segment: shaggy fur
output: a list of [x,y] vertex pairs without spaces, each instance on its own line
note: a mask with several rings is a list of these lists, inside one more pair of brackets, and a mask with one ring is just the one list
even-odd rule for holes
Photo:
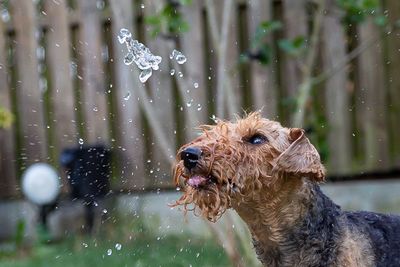
[[[325,170],[320,161],[319,154],[306,137],[303,130],[295,128],[284,128],[277,122],[262,118],[258,113],[254,113],[235,122],[220,121],[215,125],[201,126],[202,134],[196,139],[182,147],[178,152],[174,175],[175,182],[184,188],[184,193],[174,206],[183,206],[185,210],[191,210],[211,221],[216,221],[228,208],[233,208],[247,224],[251,232],[256,253],[261,262],[266,266],[400,266],[400,217],[367,212],[344,212],[320,191],[318,184],[325,179]],[[199,151],[200,155],[190,155],[188,151]]]

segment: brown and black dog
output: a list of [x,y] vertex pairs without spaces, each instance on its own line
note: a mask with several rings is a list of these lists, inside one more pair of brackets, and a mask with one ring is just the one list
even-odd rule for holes
[[280,123],[263,118],[257,113],[253,113],[246,117],[233,122],[219,120],[216,125],[201,126],[202,134],[197,138],[179,149],[174,174],[175,182],[184,187],[184,194],[174,205],[181,205],[186,209],[194,208],[194,212],[212,221],[216,221],[227,209],[233,208],[246,223],[250,229],[258,258],[266,266],[400,266],[400,217],[369,212],[347,212],[342,210],[321,192],[318,184],[325,179],[325,171],[317,151],[307,138],[302,129],[281,127]]

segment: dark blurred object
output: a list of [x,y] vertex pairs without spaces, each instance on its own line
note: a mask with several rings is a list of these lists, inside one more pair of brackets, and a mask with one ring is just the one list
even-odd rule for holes
[[110,150],[101,145],[94,146],[82,146],[75,148],[68,148],[63,151],[60,156],[60,164],[65,167],[68,175],[71,189],[71,194],[73,198],[80,199],[84,201],[86,208],[86,220],[88,232],[91,232],[94,222],[95,206],[97,206],[96,201],[104,197],[109,193],[110,187],[109,179],[110,177],[110,172],[111,154]]

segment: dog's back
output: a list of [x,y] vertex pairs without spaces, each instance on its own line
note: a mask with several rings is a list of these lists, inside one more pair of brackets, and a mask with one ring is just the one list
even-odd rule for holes
[[363,211],[356,212],[345,212],[350,228],[356,228],[368,237],[369,237],[371,243],[371,247],[375,255],[374,255],[376,266],[389,267],[396,267],[400,266],[400,216],[383,214]]

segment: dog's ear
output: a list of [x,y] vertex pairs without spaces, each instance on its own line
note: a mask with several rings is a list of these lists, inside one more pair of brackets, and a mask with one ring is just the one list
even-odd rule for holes
[[289,146],[277,159],[273,171],[287,173],[293,175],[302,177],[303,176],[319,182],[324,180],[325,176],[325,169],[320,160],[319,154],[315,148],[310,142],[306,136],[303,129],[293,128],[289,130],[289,134],[288,138],[291,144]]

